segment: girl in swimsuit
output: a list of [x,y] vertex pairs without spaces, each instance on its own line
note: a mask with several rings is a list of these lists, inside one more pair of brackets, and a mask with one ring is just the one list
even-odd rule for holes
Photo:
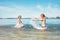
[[[46,28],[46,18],[44,14],[41,14],[39,18],[32,19],[32,22],[31,23],[33,26],[34,27],[37,29],[44,30],[46,30],[47,26]],[[41,22],[41,27],[40,24],[40,20]]]
[[18,19],[18,21],[16,27],[16,28],[20,28],[24,25],[23,24],[21,20],[21,16],[19,14]]
[[41,30],[46,30],[46,19],[45,14],[41,14],[40,17],[40,19],[42,23],[42,27],[43,29]]

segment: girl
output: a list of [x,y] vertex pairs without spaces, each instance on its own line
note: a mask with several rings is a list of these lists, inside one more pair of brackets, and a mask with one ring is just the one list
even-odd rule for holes
[[[31,23],[32,21],[31,25],[32,24],[34,28],[42,30],[46,30],[46,19],[44,14],[42,14],[41,13],[40,18],[39,18],[32,19]],[[41,24],[40,26],[40,22],[41,20]]]
[[42,23],[41,22],[42,29],[40,30],[46,30],[46,18],[44,14],[41,14],[40,17],[40,19]]
[[19,14],[18,19],[18,21],[16,27],[16,28],[20,28],[24,25],[23,24],[21,20],[21,16]]

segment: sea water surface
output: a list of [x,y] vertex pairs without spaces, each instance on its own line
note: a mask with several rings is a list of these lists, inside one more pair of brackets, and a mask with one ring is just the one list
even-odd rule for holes
[[46,23],[47,29],[46,31],[42,31],[34,28],[31,24],[30,21],[32,19],[27,18],[29,19],[22,19],[22,21],[24,24],[25,25],[21,28],[19,29],[14,28],[14,27],[17,23],[17,19],[0,19],[0,40],[60,40],[60,19],[46,19]]

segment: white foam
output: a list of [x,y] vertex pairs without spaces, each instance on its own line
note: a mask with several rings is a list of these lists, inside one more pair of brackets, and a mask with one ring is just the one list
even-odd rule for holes
[[38,22],[40,21],[37,22],[32,20],[31,21],[32,26],[36,29],[38,29],[43,30],[48,28],[46,27],[42,27],[41,24],[40,26]]
[[20,28],[24,25],[22,23],[21,24],[17,24],[16,23],[15,28]]

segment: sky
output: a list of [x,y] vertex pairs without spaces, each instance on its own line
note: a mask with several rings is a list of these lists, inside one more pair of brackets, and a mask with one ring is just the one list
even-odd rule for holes
[[0,0],[0,18],[15,18],[19,15],[20,15],[24,18],[29,18],[38,17],[41,16],[39,15],[43,13],[48,17],[53,17],[60,16],[60,0]]

